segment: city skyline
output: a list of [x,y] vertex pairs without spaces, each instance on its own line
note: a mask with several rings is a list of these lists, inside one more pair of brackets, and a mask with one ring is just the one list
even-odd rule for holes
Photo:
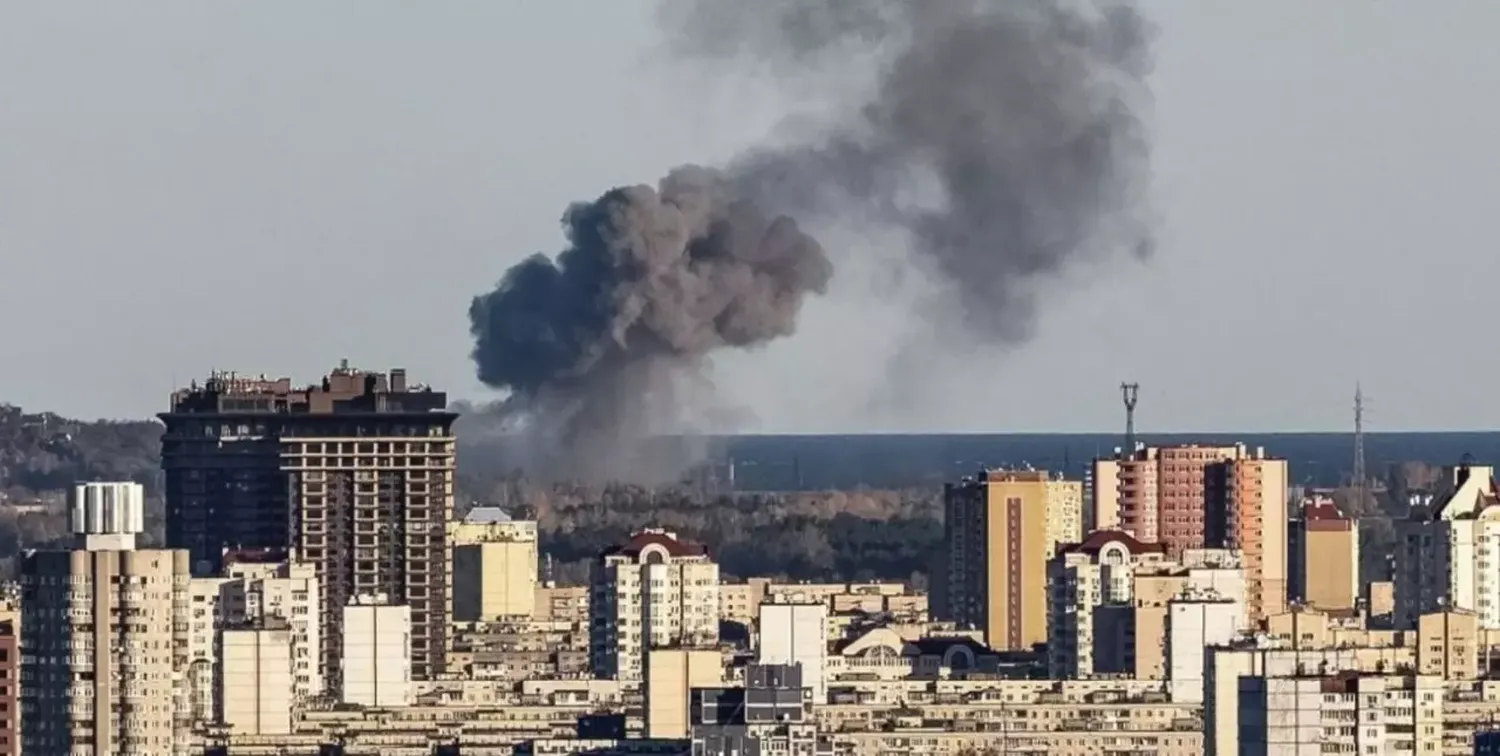
[[[142,418],[161,410],[169,387],[216,368],[317,375],[333,345],[361,366],[404,364],[461,399],[497,399],[474,380],[464,309],[525,253],[562,248],[556,220],[563,208],[607,185],[650,181],[680,162],[721,160],[770,132],[794,107],[754,81],[683,101],[689,74],[662,61],[647,2],[596,7],[586,25],[541,4],[421,8],[369,3],[352,30],[333,9],[269,3],[241,12],[169,3],[133,10],[10,6],[0,16],[0,95],[13,105],[0,118],[0,264],[21,286],[0,302],[0,318],[32,324],[9,344],[14,362],[46,368],[10,372],[0,400],[75,417]],[[1114,430],[1119,425],[1118,380],[1140,381],[1142,430],[1205,431],[1346,430],[1356,380],[1372,395],[1368,430],[1487,428],[1500,421],[1483,400],[1493,358],[1460,345],[1466,322],[1481,322],[1495,263],[1482,253],[1485,211],[1500,190],[1491,174],[1495,110],[1475,96],[1500,69],[1484,34],[1500,9],[1478,4],[1380,6],[1275,2],[1216,9],[1163,0],[1141,4],[1156,26],[1152,137],[1160,247],[1153,262],[1108,264],[1044,286],[1037,339],[1006,354],[951,361],[912,391],[909,412],[875,408],[883,333],[911,313],[870,295],[879,286],[846,264],[828,296],[810,301],[796,336],[759,351],[715,357],[714,381],[729,399],[759,417],[746,432]],[[1465,370],[1431,370],[1436,353],[1458,356]],[[863,246],[829,243],[846,260]],[[320,325],[339,312],[337,340]]]

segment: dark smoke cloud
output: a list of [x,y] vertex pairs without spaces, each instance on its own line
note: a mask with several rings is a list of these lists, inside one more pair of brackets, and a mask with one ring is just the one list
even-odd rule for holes
[[[790,203],[808,220],[857,214],[886,222],[909,236],[915,262],[951,294],[970,336],[1001,343],[1024,339],[1031,333],[1036,283],[1071,267],[1123,255],[1148,256],[1152,248],[1145,198],[1150,143],[1139,113],[1149,97],[1143,81],[1151,68],[1149,23],[1127,3],[1053,0],[942,0],[899,2],[868,0],[668,0],[660,15],[679,55],[771,74],[790,85],[816,78],[825,67],[862,50],[874,51],[878,69],[870,96],[827,124],[815,138],[755,150],[730,169],[751,193],[778,207]],[[919,204],[907,199],[914,185],[932,184],[938,196]]]
[[[720,170],[678,168],[655,189],[626,187],[570,209],[563,220],[571,246],[555,259],[535,256],[512,269],[494,292],[476,299],[470,311],[480,378],[511,393],[501,416],[527,425],[539,456],[578,472],[609,477],[639,470],[626,452],[681,411],[709,406],[692,400],[711,393],[700,368],[715,349],[757,346],[793,332],[803,298],[823,291],[832,270],[822,251],[788,216],[816,225],[876,224],[894,232],[910,247],[909,264],[937,284],[936,302],[912,317],[931,321],[933,337],[919,346],[930,352],[944,341],[1002,345],[1026,339],[1032,330],[1037,286],[1073,268],[1114,258],[1149,255],[1152,246],[1145,199],[1150,144],[1140,114],[1147,101],[1151,27],[1128,3],[1078,0],[664,0],[660,18],[675,57],[700,69],[723,63],[732,73],[764,73],[793,89],[817,83],[848,60],[867,61],[874,71],[867,95],[797,136],[753,149]],[[910,359],[886,380],[905,383]]]
[[823,291],[832,270],[822,248],[787,216],[769,217],[714,170],[689,166],[671,171],[655,189],[644,185],[614,189],[593,202],[574,204],[562,218],[569,245],[556,259],[537,254],[512,268],[492,293],[475,298],[469,310],[479,377],[485,383],[512,392],[499,414],[529,431],[545,474],[638,479],[663,473],[668,461],[644,459],[633,453],[648,435],[681,428],[662,425],[681,409],[703,409],[696,400],[709,391],[699,367],[708,354],[723,347],[750,347],[793,333],[804,296]]

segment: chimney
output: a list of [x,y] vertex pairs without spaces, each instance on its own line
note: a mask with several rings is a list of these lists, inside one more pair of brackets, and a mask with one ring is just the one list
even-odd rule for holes
[[403,393],[407,391],[406,372],[405,368],[393,368],[390,372],[390,391],[393,393]]

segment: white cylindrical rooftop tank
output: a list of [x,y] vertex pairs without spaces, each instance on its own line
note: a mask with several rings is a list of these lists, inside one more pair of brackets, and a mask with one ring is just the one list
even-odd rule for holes
[[70,528],[74,535],[89,535],[138,534],[144,532],[144,489],[140,484],[132,482],[90,482],[76,485],[70,507]]

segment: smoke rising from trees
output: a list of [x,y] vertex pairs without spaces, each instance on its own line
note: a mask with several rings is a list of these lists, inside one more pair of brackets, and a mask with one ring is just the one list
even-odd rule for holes
[[[617,460],[645,434],[682,428],[673,414],[708,407],[690,398],[711,392],[701,367],[715,349],[761,345],[792,333],[805,296],[823,292],[832,272],[828,256],[789,216],[813,227],[878,223],[910,249],[903,262],[935,284],[935,305],[918,313],[951,341],[1003,346],[1027,339],[1034,328],[1036,288],[1048,279],[1088,264],[1151,253],[1152,241],[1145,197],[1150,149],[1141,109],[1148,102],[1151,26],[1129,3],[1079,0],[953,0],[885,3],[865,0],[664,0],[659,15],[674,61],[768,76],[791,89],[822,79],[831,67],[868,59],[874,75],[865,94],[795,136],[760,145],[720,169],[679,168],[657,188],[626,187],[569,210],[563,221],[571,244],[556,260],[535,256],[512,269],[494,292],[476,299],[470,311],[481,380],[512,392],[504,416],[521,419],[544,438],[540,454],[570,460]],[[858,250],[834,250],[834,262],[857,259]]]

